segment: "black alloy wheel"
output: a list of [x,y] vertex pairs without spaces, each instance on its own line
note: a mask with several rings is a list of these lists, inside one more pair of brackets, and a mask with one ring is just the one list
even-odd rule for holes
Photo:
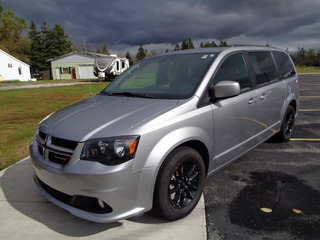
[[292,135],[294,130],[295,118],[295,111],[294,109],[290,104],[287,109],[285,114],[280,132],[278,133],[278,137],[280,141],[285,142],[289,141]]
[[183,218],[191,212],[196,206],[201,196],[205,180],[205,168],[203,160],[200,154],[192,148],[184,146],[176,149],[168,156],[160,168],[156,183],[154,195],[154,203],[153,210],[160,216],[170,220],[175,220]]
[[199,171],[196,165],[192,162],[185,162],[179,166],[173,171],[172,175],[168,189],[169,193],[169,199],[172,207],[177,208],[183,208],[187,206],[194,198],[199,186]]

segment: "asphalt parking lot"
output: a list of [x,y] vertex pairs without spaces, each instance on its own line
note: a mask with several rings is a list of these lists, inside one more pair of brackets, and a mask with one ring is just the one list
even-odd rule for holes
[[208,239],[259,239],[263,240],[282,239],[301,239],[305,240],[320,239],[320,75],[300,75],[300,108],[296,122],[295,132],[290,142],[286,143],[278,143],[272,140],[268,141],[225,168],[209,177],[205,187],[205,201]]

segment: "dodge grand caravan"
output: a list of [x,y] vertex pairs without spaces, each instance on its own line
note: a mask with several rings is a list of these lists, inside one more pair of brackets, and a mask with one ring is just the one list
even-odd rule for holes
[[35,171],[34,180],[40,191],[46,198],[55,204],[82,218],[98,222],[112,222],[127,218],[153,209],[161,216],[167,219],[174,220],[184,217],[194,209],[202,193],[206,177],[223,167],[273,136],[282,141],[289,141],[293,131],[295,119],[299,104],[298,77],[294,66],[288,54],[275,48],[250,46],[179,51],[148,58],[137,63],[122,74],[97,95],[73,104],[55,112],[41,121],[36,130],[33,141],[30,145],[31,160]]

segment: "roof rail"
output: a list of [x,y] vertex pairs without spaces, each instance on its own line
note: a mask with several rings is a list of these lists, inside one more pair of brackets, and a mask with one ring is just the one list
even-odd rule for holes
[[227,46],[230,47],[244,47],[248,46],[259,47],[270,47],[272,46],[261,45],[247,44],[231,44]]

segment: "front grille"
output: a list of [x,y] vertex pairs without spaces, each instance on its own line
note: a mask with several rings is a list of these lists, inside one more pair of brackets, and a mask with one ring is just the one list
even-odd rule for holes
[[99,214],[104,214],[111,213],[113,210],[109,205],[104,202],[102,207],[99,203],[97,198],[89,197],[88,196],[74,195],[72,196],[59,191],[49,186],[43,182],[38,178],[37,179],[37,180],[42,188],[50,195],[59,201],[64,203],[75,208],[89,212]]
[[42,146],[38,145],[38,151],[42,156],[44,154],[44,150]]
[[74,151],[77,146],[78,142],[60,138],[48,135],[40,131],[39,132],[38,136],[36,136],[38,146],[38,150],[39,154],[43,157],[44,160],[48,160],[54,163],[64,165],[68,163]]
[[78,143],[78,142],[62,139],[60,138],[53,137],[51,139],[51,143],[54,145],[62,147],[69,148],[73,150],[75,149]]

